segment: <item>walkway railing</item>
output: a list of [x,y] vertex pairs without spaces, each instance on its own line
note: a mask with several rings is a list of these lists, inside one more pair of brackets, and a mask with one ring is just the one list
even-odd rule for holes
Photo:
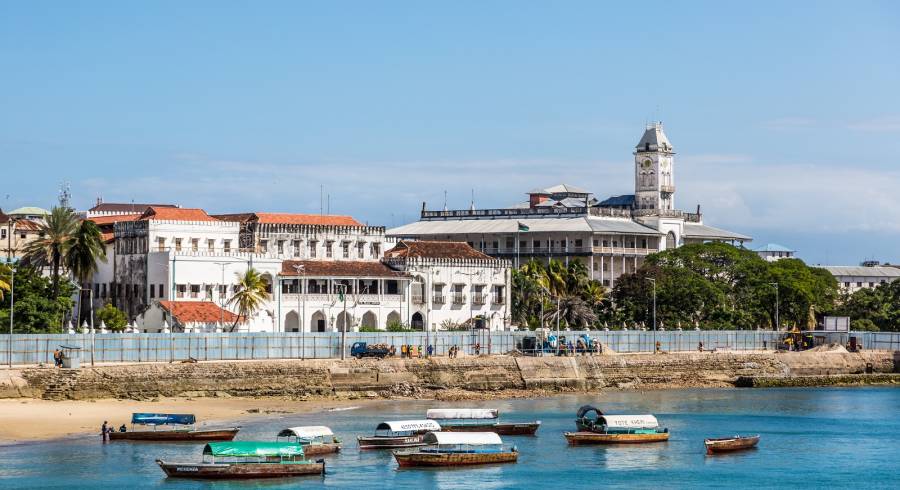
[[[164,362],[185,360],[189,358],[200,360],[321,359],[340,357],[340,332],[323,333],[203,333],[139,334],[13,334],[11,347],[9,335],[0,335],[0,365],[8,365],[10,349],[13,365],[51,363],[53,351],[59,346],[80,347],[81,365],[103,362]],[[759,331],[664,331],[655,333],[651,331],[569,331],[560,333],[573,342],[585,332],[617,353],[653,352],[656,340],[664,352],[697,351],[701,341],[705,351],[720,350],[774,350],[784,336],[783,332]],[[477,331],[432,332],[428,337],[435,355],[445,355],[454,345],[463,353],[502,354],[520,347],[523,337],[534,336],[534,331],[492,332]],[[818,342],[848,344],[852,336],[866,350],[900,350],[900,333],[879,332],[826,333],[814,332]],[[401,344],[415,345],[423,352],[427,347],[425,332],[348,332],[346,336],[346,353],[347,357],[354,342],[382,343],[395,346],[399,357]]]

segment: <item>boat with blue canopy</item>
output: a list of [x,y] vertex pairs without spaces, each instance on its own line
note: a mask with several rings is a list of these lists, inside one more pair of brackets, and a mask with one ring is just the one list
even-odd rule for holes
[[[157,441],[229,441],[233,439],[241,428],[234,427],[215,429],[199,429],[195,427],[196,419],[194,414],[140,413],[132,413],[131,430],[109,432],[110,440]],[[135,431],[135,426],[143,428]],[[151,429],[143,429],[147,427]]]
[[206,444],[202,450],[202,462],[169,462],[161,460],[155,460],[168,477],[208,479],[231,479],[274,478],[324,474],[326,465],[323,460],[311,461],[307,460],[302,445],[295,443],[277,442],[240,441],[236,442],[219,442]]
[[499,435],[493,432],[429,432],[424,437],[423,442],[427,446],[410,450],[395,451],[393,454],[400,467],[414,467],[455,466],[506,463],[512,463],[517,462],[518,452],[515,447],[510,448],[504,447],[502,440]]

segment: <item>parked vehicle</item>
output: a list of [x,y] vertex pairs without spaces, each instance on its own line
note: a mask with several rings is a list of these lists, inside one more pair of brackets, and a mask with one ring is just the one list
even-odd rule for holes
[[372,357],[383,358],[389,355],[390,351],[389,347],[385,344],[368,344],[365,342],[355,342],[351,348],[351,356],[359,359],[365,357]]

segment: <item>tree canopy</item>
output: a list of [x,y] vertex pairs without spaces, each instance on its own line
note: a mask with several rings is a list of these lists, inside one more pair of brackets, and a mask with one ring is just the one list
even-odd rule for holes
[[[41,275],[39,271],[31,267],[20,266],[16,267],[14,283],[15,289],[14,333],[61,333],[63,320],[66,314],[71,311],[73,304],[72,298],[76,288],[70,282],[63,282],[59,284],[59,291],[55,296],[52,280]],[[7,294],[0,301],[0,324],[9,325],[11,295]],[[6,333],[5,328],[0,330]]]

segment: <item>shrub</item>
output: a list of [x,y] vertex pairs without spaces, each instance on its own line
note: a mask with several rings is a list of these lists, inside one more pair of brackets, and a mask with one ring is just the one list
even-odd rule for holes
[[122,331],[127,324],[126,314],[114,306],[110,303],[108,303],[96,313],[97,319],[105,324],[107,328],[113,331]]

